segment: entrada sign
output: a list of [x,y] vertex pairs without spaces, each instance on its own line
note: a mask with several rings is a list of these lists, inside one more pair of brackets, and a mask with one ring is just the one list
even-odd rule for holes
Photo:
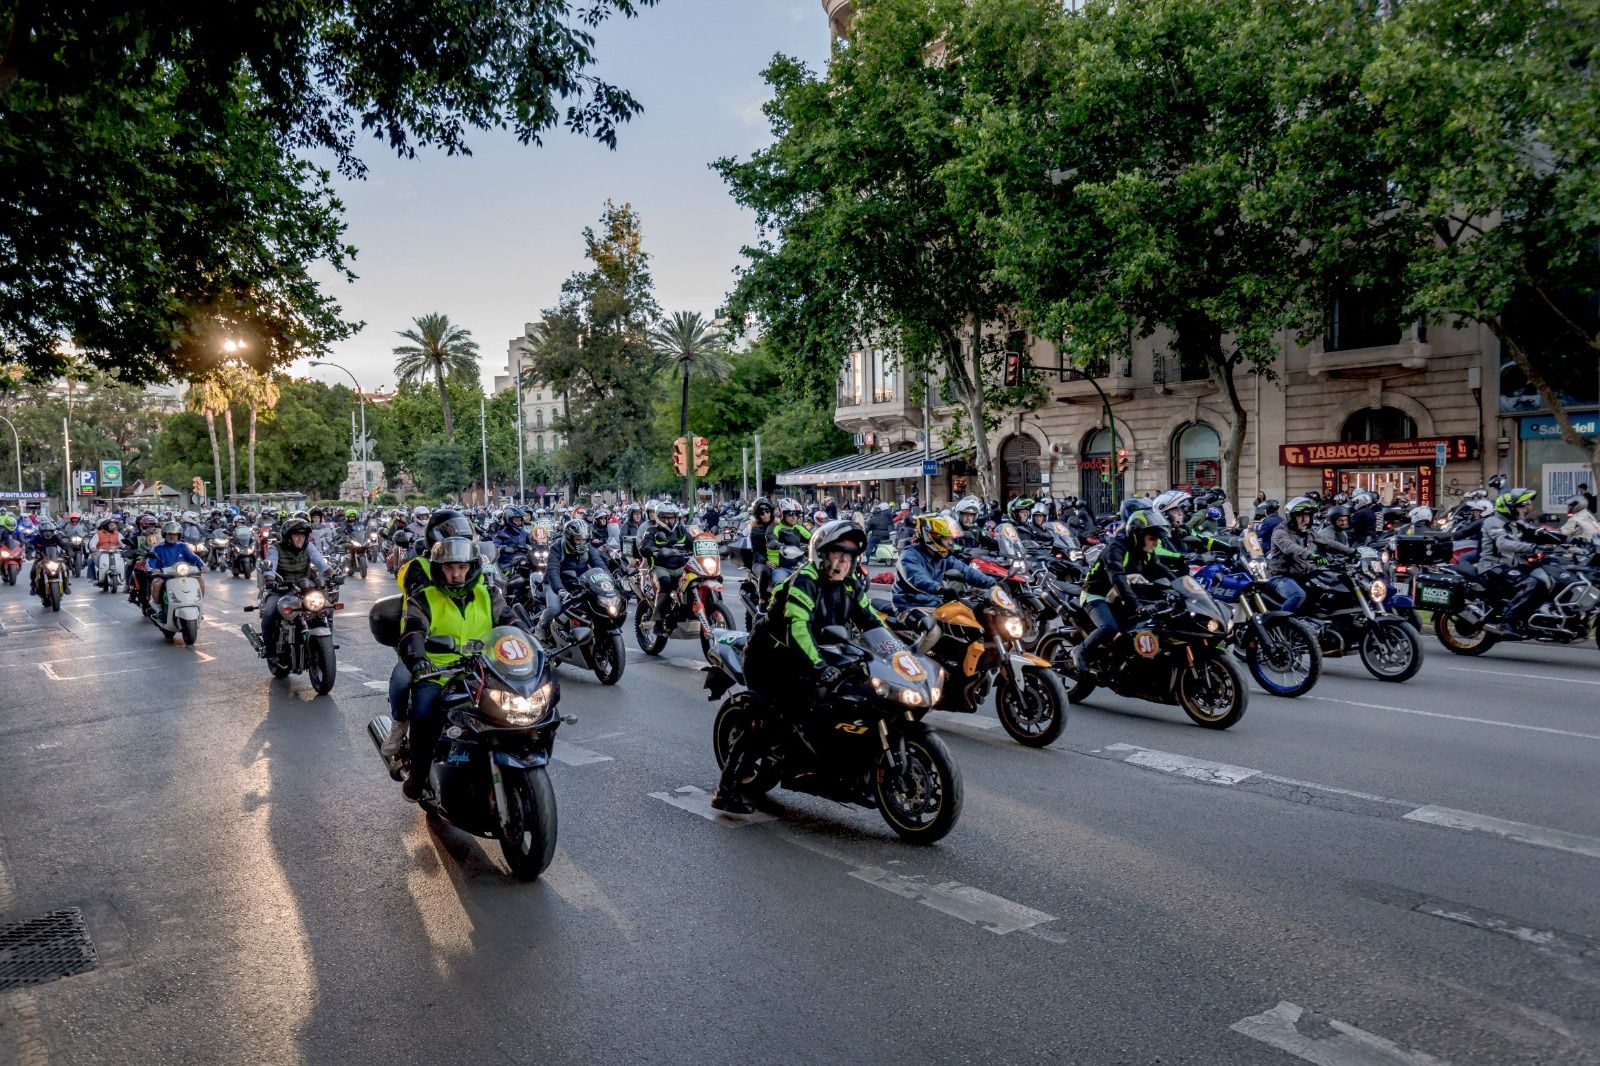
[[1438,438],[1420,438],[1403,440],[1335,442],[1280,445],[1280,466],[1341,466],[1374,463],[1420,464],[1434,462],[1437,446],[1443,446],[1448,461],[1463,461],[1471,459],[1475,440],[1468,435]]

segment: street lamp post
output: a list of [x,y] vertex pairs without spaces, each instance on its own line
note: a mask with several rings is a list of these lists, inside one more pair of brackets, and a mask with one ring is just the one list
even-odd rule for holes
[[328,366],[341,370],[351,377],[357,393],[360,412],[360,427],[362,447],[363,505],[368,504],[372,483],[370,471],[370,445],[365,420],[365,398],[364,393],[353,373],[348,368],[330,361],[311,360],[310,366]]
[[24,491],[22,476],[22,468],[20,452],[20,439],[14,426],[8,418],[0,416],[0,422],[4,422],[6,426],[10,428],[13,435],[16,460],[17,486],[19,494]]

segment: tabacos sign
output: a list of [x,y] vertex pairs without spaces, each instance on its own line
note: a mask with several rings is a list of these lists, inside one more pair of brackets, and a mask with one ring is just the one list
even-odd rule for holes
[[1475,438],[1468,436],[1452,436],[1386,441],[1356,441],[1282,445],[1279,449],[1281,466],[1332,466],[1393,463],[1398,464],[1434,463],[1437,446],[1444,446],[1447,461],[1465,461],[1472,457]]

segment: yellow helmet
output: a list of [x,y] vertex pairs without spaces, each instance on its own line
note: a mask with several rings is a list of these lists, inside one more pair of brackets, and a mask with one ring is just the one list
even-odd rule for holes
[[948,554],[951,542],[956,535],[956,530],[948,519],[939,514],[923,514],[916,517],[916,529],[918,541],[934,554],[942,556]]

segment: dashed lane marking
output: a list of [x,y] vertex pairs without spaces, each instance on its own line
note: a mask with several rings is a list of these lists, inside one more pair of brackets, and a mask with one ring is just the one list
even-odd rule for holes
[[1333,1018],[1315,1013],[1291,1002],[1282,1001],[1266,1012],[1242,1019],[1229,1027],[1233,1031],[1291,1054],[1317,1066],[1448,1066],[1445,1060],[1411,1049]]
[[1411,715],[1457,721],[1539,733],[1600,741],[1600,735],[1577,732],[1553,728],[1516,723],[1409,708],[1352,701],[1308,694],[1301,699],[1325,702],[1332,702],[1345,705]]
[[929,711],[924,720],[939,728],[972,728],[987,731],[995,730],[1001,728],[1001,724],[998,720],[973,713],[938,711]]
[[709,803],[710,795],[696,786],[682,786],[672,792],[651,792],[650,796],[679,809],[728,828],[737,828],[774,820],[773,815],[758,811],[745,815],[734,815],[711,808]]
[[1012,933],[1057,920],[1054,916],[977,888],[954,881],[932,883],[922,876],[892,873],[881,868],[868,866],[849,870],[850,876],[896,895],[999,935]]
[[1403,815],[1404,819],[1463,831],[1485,833],[1536,846],[1554,849],[1600,859],[1600,839],[1554,829],[1433,805],[1418,808]]
[[612,757],[581,746],[558,740],[553,748],[551,757],[562,764],[577,767],[607,761],[612,761]]
[[1467,667],[1446,666],[1445,670],[1490,676],[1497,676],[1556,681],[1562,683],[1573,683],[1594,686],[1600,686],[1600,681],[1590,680],[1583,680],[1552,675],[1521,673],[1497,670],[1493,671]]
[[363,683],[363,687],[376,690],[387,690],[389,686],[387,681],[370,680]]
[[1128,753],[1122,761],[1159,772],[1172,774],[1209,784],[1231,786],[1256,775],[1261,771],[1197,759],[1181,755],[1151,750],[1124,744],[1111,744],[1104,750]]

